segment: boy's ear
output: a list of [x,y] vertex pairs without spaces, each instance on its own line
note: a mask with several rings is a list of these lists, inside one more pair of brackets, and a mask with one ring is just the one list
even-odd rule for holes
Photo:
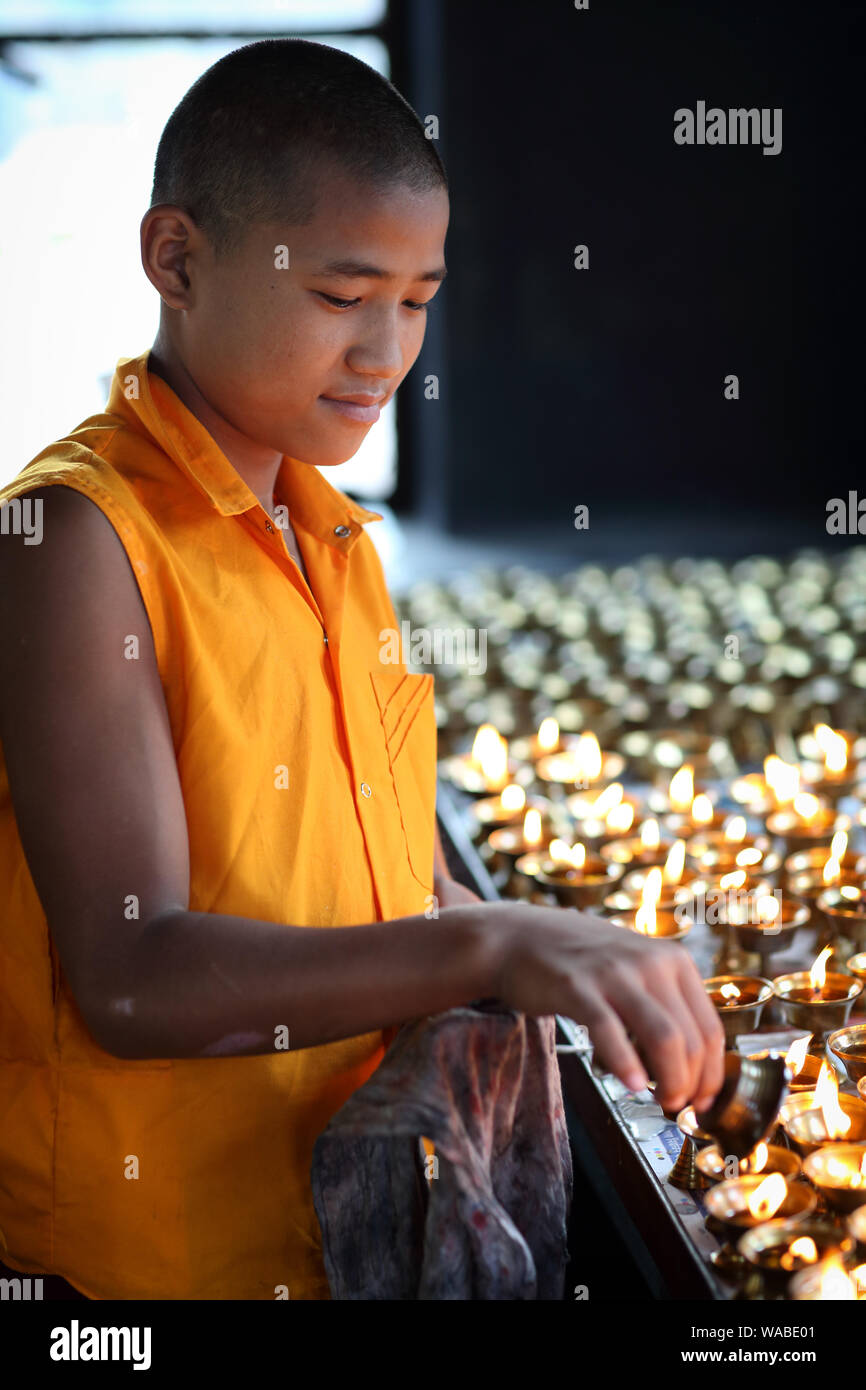
[[148,209],[141,221],[140,234],[141,261],[144,271],[168,308],[188,309],[191,303],[189,265],[190,257],[204,236],[185,209],[165,203]]

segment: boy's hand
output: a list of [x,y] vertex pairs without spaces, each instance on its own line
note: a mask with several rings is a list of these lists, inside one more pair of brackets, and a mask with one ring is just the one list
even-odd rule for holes
[[496,957],[494,994],[509,1006],[532,1015],[560,1014],[588,1027],[596,1060],[633,1090],[645,1088],[649,1076],[656,1080],[656,1098],[664,1110],[675,1110],[692,1101],[698,1110],[707,1108],[722,1086],[725,1039],[721,1022],[704,989],[699,972],[683,946],[653,940],[578,911],[504,903],[467,910],[487,914]]

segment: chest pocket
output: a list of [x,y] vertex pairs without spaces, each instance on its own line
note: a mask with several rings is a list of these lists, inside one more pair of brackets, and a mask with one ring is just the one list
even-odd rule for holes
[[433,675],[408,673],[400,666],[384,666],[370,673],[405,840],[406,853],[414,876],[428,891],[432,891],[436,787],[436,741]]

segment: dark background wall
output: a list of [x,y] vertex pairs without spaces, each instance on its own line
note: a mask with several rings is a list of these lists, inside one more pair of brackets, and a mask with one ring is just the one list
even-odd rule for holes
[[[688,551],[739,526],[833,543],[824,528],[826,500],[861,483],[863,450],[861,320],[863,219],[862,6],[830,0],[814,5],[767,0],[591,1],[588,12],[554,0],[533,4],[444,1],[403,7],[406,62],[393,75],[420,114],[440,115],[440,149],[451,181],[452,217],[446,248],[449,277],[400,407],[409,467],[398,501],[460,533],[540,522],[554,535],[573,532],[573,506],[588,503],[592,527],[671,517],[690,528]],[[782,152],[765,156],[760,146],[677,146],[673,141],[674,110],[707,106],[783,108]],[[440,375],[441,401],[423,400],[423,377]],[[571,268],[576,243],[589,245],[590,270]],[[725,374],[739,374],[740,401],[723,399]]]

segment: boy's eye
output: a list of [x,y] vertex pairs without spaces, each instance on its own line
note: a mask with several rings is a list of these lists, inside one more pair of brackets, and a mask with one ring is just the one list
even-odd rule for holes
[[[358,298],[348,300],[339,298],[320,291],[316,291],[324,300],[338,308],[348,308],[360,302]],[[419,312],[428,308],[427,302],[419,302],[407,300],[406,305],[415,312]]]

